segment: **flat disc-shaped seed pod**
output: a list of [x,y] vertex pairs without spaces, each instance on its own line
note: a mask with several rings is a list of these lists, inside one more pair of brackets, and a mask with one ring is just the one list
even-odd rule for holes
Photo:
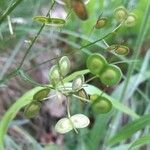
[[111,101],[104,97],[102,97],[100,96],[96,101],[96,103],[93,103],[92,108],[92,110],[96,113],[107,113],[111,110],[112,106],[112,105]]
[[[66,5],[67,2],[68,4],[70,0],[55,0],[56,2],[62,5]],[[90,0],[83,0],[84,4],[90,3],[89,2]]]
[[48,95],[50,91],[50,89],[46,88],[44,89],[43,89],[34,94],[33,99],[33,100],[37,101],[41,101],[48,96]]
[[85,80],[83,75],[79,75],[81,76],[78,76],[73,80],[72,85],[72,89],[75,91],[77,91],[81,89],[82,85],[83,85]]
[[51,18],[43,16],[37,16],[32,19],[34,20],[41,23],[45,23],[46,25],[57,26],[61,26],[65,24],[66,23],[64,19],[56,18]]
[[36,114],[37,116],[39,112],[41,107],[41,103],[39,102],[34,102],[32,103],[31,103],[25,107],[24,115],[28,118],[32,118],[36,116]]
[[62,75],[64,76],[67,75],[70,69],[70,61],[68,57],[67,56],[63,56],[59,61],[59,63],[61,74]]
[[103,18],[98,19],[96,23],[95,28],[98,29],[105,27],[107,24],[107,18],[101,17]]
[[87,68],[89,69],[92,74],[96,75],[100,74],[107,64],[107,62],[105,58],[100,54],[99,53],[95,53],[91,55],[90,55],[87,60],[86,63]]
[[76,14],[81,20],[85,20],[88,19],[88,15],[85,5],[82,0],[71,0],[71,4],[72,8]]
[[74,127],[77,128],[84,128],[88,126],[90,122],[89,118],[86,116],[82,114],[77,114],[72,116],[70,117],[72,118],[70,118],[72,122]]
[[102,83],[108,86],[113,86],[117,84],[119,84],[117,83],[121,80],[122,72],[120,68],[114,65],[108,65],[107,67],[100,76],[100,79]]
[[134,26],[136,23],[137,17],[134,13],[130,13],[125,21],[125,26],[130,27]]
[[55,66],[52,66],[49,72],[49,76],[50,80],[52,83],[53,84],[55,84],[59,82],[60,81],[60,77],[59,68],[57,65],[53,65]]
[[120,55],[127,55],[129,52],[129,48],[126,46],[121,45],[120,47],[119,45],[119,47],[115,49],[115,52]]
[[128,11],[127,10],[124,6],[119,6],[121,7],[116,8],[114,13],[115,17],[118,21],[122,21],[126,19],[128,15]]
[[63,118],[59,120],[55,126],[55,130],[60,133],[63,134],[68,132],[72,130],[73,128],[73,127],[69,119],[67,118]]

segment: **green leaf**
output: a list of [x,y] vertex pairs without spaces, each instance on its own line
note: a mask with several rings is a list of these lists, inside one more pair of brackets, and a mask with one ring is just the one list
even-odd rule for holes
[[129,149],[130,150],[135,147],[145,144],[150,143],[150,135],[146,135],[142,137],[133,142],[131,146],[130,145]]
[[3,141],[4,141],[4,137],[7,131],[9,124],[11,121],[12,120],[14,119],[19,110],[29,104],[32,100],[34,94],[40,90],[44,88],[41,87],[37,87],[27,92],[21,97],[17,100],[16,101],[9,109],[2,118],[0,124],[0,150],[4,150]]
[[66,23],[64,19],[56,18],[51,18],[43,16],[37,16],[32,19],[38,22],[45,23],[47,25],[60,26],[65,24]]
[[118,133],[111,138],[108,142],[109,145],[112,145],[117,143],[123,140],[128,138],[138,131],[139,130],[140,130],[147,126],[148,125],[150,125],[150,114],[143,116],[136,120],[130,123],[129,123],[123,127],[119,132],[118,130]]

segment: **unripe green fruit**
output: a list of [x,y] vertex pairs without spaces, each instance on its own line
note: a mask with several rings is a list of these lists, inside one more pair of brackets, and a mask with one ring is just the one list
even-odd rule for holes
[[61,74],[63,76],[67,75],[70,69],[70,61],[67,56],[63,56],[59,61],[59,65]]
[[85,5],[82,0],[71,0],[71,4],[72,8],[78,17],[82,20],[87,20],[88,19],[88,15]]
[[61,76],[60,75],[59,69],[57,65],[53,65],[55,66],[52,66],[49,73],[49,77],[52,84],[53,85],[55,86],[60,80]]
[[117,84],[121,79],[122,73],[119,67],[118,67],[114,65],[108,65],[107,67],[101,75],[100,73],[100,79],[102,83],[108,86],[113,86]]
[[33,100],[37,101],[41,101],[45,98],[46,98],[50,91],[51,90],[46,88],[44,89],[43,89],[34,94],[33,99]]
[[32,118],[36,116],[39,112],[40,111],[41,103],[39,102],[34,102],[26,106],[24,113],[24,115],[28,118]]
[[105,17],[98,19],[96,24],[95,27],[97,29],[99,29],[105,27],[107,23],[107,18],[103,18]]
[[110,111],[112,107],[112,105],[111,101],[104,97],[101,97],[101,96],[96,100],[97,101],[93,103],[92,108],[94,112],[99,113],[106,113]]
[[125,22],[125,26],[130,27],[134,26],[136,23],[137,17],[134,13],[130,13],[127,18]]
[[114,13],[115,17],[118,21],[122,21],[126,19],[128,15],[128,12],[125,7],[121,6],[117,8],[116,8]]
[[88,58],[86,62],[87,67],[90,71],[92,74],[97,75],[101,72],[102,72],[102,71],[105,67],[107,65],[107,61],[106,60],[103,56],[98,53],[95,53],[90,56]]
[[115,49],[115,52],[120,55],[127,55],[129,52],[129,48],[125,46],[121,45],[119,47]]

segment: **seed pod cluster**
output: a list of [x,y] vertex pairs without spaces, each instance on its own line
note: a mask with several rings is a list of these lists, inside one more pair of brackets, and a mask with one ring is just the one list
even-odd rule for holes
[[128,47],[123,45],[114,44],[110,46],[106,49],[109,51],[116,51],[114,52],[120,55],[127,55],[129,52],[129,48]]
[[113,86],[117,84],[121,79],[122,73],[119,67],[118,67],[114,65],[108,64],[108,63],[105,58],[101,55],[97,53],[96,53],[94,54],[93,54],[88,58],[86,63],[87,65],[87,67],[93,75],[95,75],[99,77],[102,83],[108,86]]
[[55,86],[56,86],[57,83],[60,82],[61,78],[62,77],[66,76],[69,72],[70,68],[70,61],[67,56],[63,56],[59,61],[58,64],[55,65],[51,67],[51,68],[49,72],[49,78],[51,82],[52,85]]
[[116,8],[114,12],[115,18],[120,22],[124,21],[125,26],[127,27],[131,27],[135,25],[136,24],[137,16],[133,13],[129,13],[127,9],[123,6],[119,6],[121,7]]
[[90,99],[92,100],[92,109],[95,113],[99,113],[102,114],[107,113],[112,109],[112,105],[111,101],[107,98],[96,94],[92,95],[91,95]]

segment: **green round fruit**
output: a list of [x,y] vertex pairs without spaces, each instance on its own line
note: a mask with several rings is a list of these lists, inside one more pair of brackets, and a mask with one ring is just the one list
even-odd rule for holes
[[40,110],[41,104],[40,102],[32,102],[34,103],[30,103],[30,104],[26,106],[24,113],[24,115],[28,118],[32,118],[36,116],[36,114],[37,116]]
[[96,104],[95,101],[92,106],[92,110],[96,113],[107,113],[111,110],[112,106],[112,105],[111,101],[104,97],[101,97],[101,96],[96,100]]
[[121,6],[117,8],[116,8],[114,13],[115,17],[118,21],[122,21],[126,19],[128,15],[128,12],[125,7]]
[[136,23],[137,17],[134,13],[130,13],[127,18],[125,22],[125,26],[130,27],[134,26]]
[[97,75],[101,72],[102,72],[102,71],[105,67],[107,65],[107,61],[106,60],[102,55],[98,53],[95,53],[90,56],[88,58],[86,62],[87,68],[89,69],[92,74]]
[[129,52],[129,48],[125,46],[122,45],[120,46],[116,49],[115,50],[116,53],[120,55],[127,55]]
[[63,56],[59,61],[59,65],[61,74],[63,76],[67,75],[70,69],[70,61],[68,57],[67,56]]
[[105,27],[107,23],[107,18],[103,18],[105,17],[98,19],[96,24],[95,27],[97,29],[99,29]]
[[114,65],[108,65],[107,67],[101,75],[100,73],[100,79],[102,83],[108,86],[114,86],[115,85],[121,80],[122,72],[120,68]]
[[50,91],[51,90],[47,88],[43,88],[45,89],[42,89],[36,93],[34,94],[33,99],[35,101],[41,101],[48,96],[48,95]]

